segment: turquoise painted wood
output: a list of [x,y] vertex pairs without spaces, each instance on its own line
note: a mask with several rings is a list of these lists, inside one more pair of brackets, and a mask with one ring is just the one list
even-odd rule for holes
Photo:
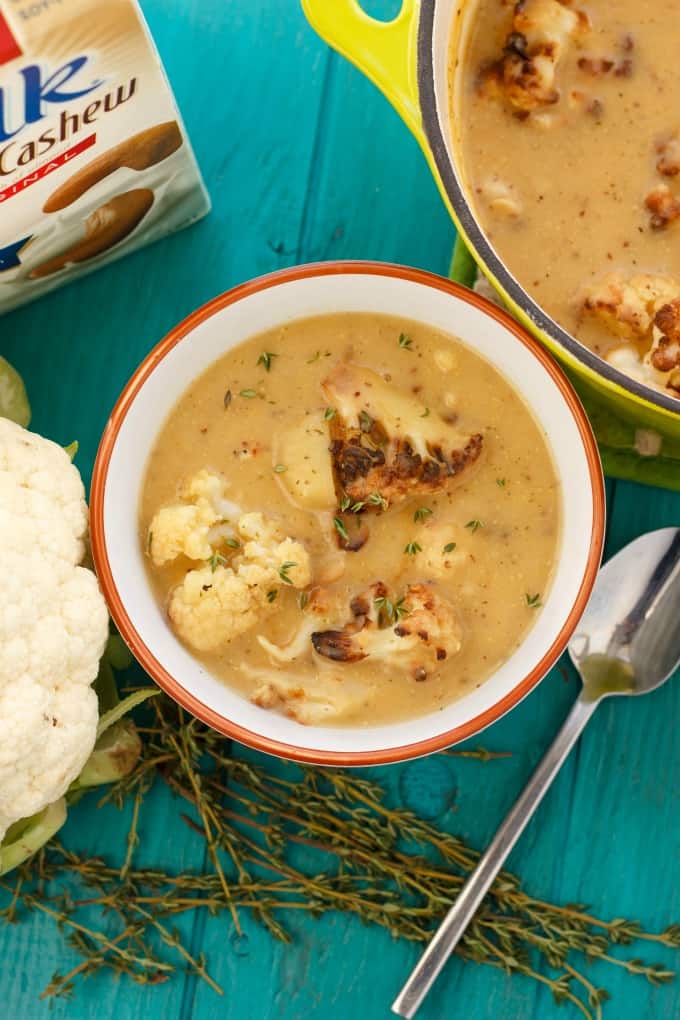
[[[80,440],[79,465],[88,478],[101,431],[118,392],[141,357],[178,320],[209,297],[248,277],[300,261],[351,256],[401,261],[445,273],[454,232],[416,145],[386,103],[356,71],[325,48],[308,28],[294,0],[144,0],[146,12],[178,96],[214,201],[214,213],[199,225],[0,320],[0,351],[26,375],[34,408],[34,427],[61,442]],[[419,950],[343,916],[293,920],[294,945],[284,948],[250,922],[247,945],[234,946],[229,919],[182,921],[193,950],[207,953],[211,972],[227,991],[223,999],[190,977],[150,989],[98,977],[80,986],[74,1001],[42,1002],[37,997],[54,970],[67,971],[76,961],[52,925],[34,915],[15,928],[0,927],[0,1015],[28,1020],[80,1020],[115,1016],[117,1020],[268,1020],[388,1018],[390,1003]],[[680,687],[677,682],[644,700],[603,705],[510,861],[535,895],[588,902],[603,915],[628,914],[655,928],[680,918],[680,888],[675,880],[680,852],[680,756],[676,737],[680,708]],[[485,764],[443,756],[376,771],[400,803],[427,812],[438,824],[484,846],[554,732],[576,693],[574,676],[559,668],[515,712],[483,735],[486,747],[513,751],[512,759]],[[570,1015],[530,982],[452,961],[422,1012],[423,1020],[452,1016],[467,1020],[547,1020]],[[142,861],[195,870],[203,867],[202,844],[178,819],[178,807],[166,790],[158,788],[142,820]],[[680,496],[619,483],[609,485],[609,554],[646,529],[680,523]],[[654,1020],[680,1016],[680,982],[658,990],[615,973],[606,977],[615,998],[604,1014],[617,1020]],[[101,853],[119,842],[128,820],[111,807],[95,813],[93,797],[72,813],[64,836],[73,846]],[[393,13],[396,0],[370,0],[372,13]]]

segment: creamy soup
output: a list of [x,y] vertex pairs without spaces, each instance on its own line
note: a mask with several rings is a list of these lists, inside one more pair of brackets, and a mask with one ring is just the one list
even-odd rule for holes
[[537,618],[550,584],[559,539],[561,494],[546,438],[530,411],[493,365],[453,338],[413,322],[378,315],[339,314],[297,321],[256,337],[231,350],[190,385],[169,416],[150,456],[141,498],[140,527],[151,583],[178,636],[216,675],[266,710],[282,711],[303,723],[373,725],[431,713],[483,682],[513,652]]
[[631,375],[676,397],[680,395],[680,113],[676,109],[680,93],[680,64],[677,59],[678,9],[676,0],[632,1],[525,0],[515,5],[504,0],[478,0],[466,6],[469,30],[460,66],[457,59],[458,41],[454,39],[451,66],[452,117],[470,198],[489,240],[517,279],[558,323],[597,353]]

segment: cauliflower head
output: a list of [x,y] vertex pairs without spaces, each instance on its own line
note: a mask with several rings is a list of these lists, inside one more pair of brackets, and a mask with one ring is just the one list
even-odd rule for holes
[[95,680],[108,635],[108,614],[94,574],[80,564],[85,556],[88,519],[84,488],[78,472],[63,448],[0,417],[0,572],[3,607],[0,624],[0,837],[16,821],[34,815],[59,799],[86,764],[95,742],[98,717],[97,697],[90,684]]
[[217,651],[275,609],[276,594],[281,587],[305,588],[311,581],[310,555],[303,544],[285,535],[276,523],[258,512],[245,513],[224,498],[225,481],[217,475],[202,470],[181,491],[187,502],[161,508],[150,523],[147,545],[148,554],[155,564],[163,565],[182,555],[200,564],[190,569],[171,593],[168,605],[168,615],[178,635],[188,645],[201,653]]
[[465,434],[410,395],[397,389],[372,370],[344,362],[337,365],[322,385],[325,396],[336,412],[330,422],[331,450],[338,501],[349,500],[359,511],[383,510],[412,496],[432,493],[440,490],[478,459],[484,442],[481,434]]

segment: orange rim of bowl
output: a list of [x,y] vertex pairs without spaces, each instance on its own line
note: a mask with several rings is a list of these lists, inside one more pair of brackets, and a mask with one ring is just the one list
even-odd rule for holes
[[[606,508],[603,477],[597,445],[585,411],[567,378],[548,353],[509,314],[469,289],[426,271],[384,263],[361,261],[345,261],[305,265],[274,272],[241,285],[209,301],[178,324],[145,357],[124,388],[112,412],[101,439],[95,463],[91,489],[91,543],[97,575],[116,626],[138,661],[163,691],[193,715],[223,735],[268,754],[300,762],[337,766],[377,765],[402,761],[436,752],[475,735],[510,711],[538,684],[562,654],[588,602],[599,568],[603,548]],[[417,742],[375,751],[339,751],[316,750],[271,739],[232,721],[199,700],[164,668],[150,651],[127,612],[113,578],[104,529],[104,499],[108,470],[116,439],[132,403],[150,375],[173,348],[215,313],[248,297],[281,284],[316,277],[357,274],[389,277],[417,283],[452,295],[500,323],[534,355],[557,386],[578,427],[588,463],[593,507],[589,554],[577,598],[549,650],[525,677],[495,705],[459,726]]]

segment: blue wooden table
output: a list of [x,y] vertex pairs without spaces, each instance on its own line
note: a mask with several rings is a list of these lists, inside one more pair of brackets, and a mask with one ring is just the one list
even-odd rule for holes
[[[386,103],[359,74],[316,39],[293,0],[144,0],[146,12],[190,130],[214,203],[213,215],[195,227],[0,320],[0,349],[25,375],[32,400],[35,428],[61,442],[80,441],[79,466],[88,479],[99,437],[115,397],[139,360],[172,325],[205,300],[248,277],[303,261],[352,257],[399,261],[445,273],[454,240],[454,231],[415,143]],[[184,932],[195,953],[203,950],[226,993],[222,999],[191,976],[152,989],[99,977],[80,985],[75,998],[49,1004],[36,998],[54,971],[67,971],[77,960],[50,921],[31,914],[20,926],[0,926],[0,1016],[23,1020],[162,1017],[166,1020],[267,1020],[387,1018],[390,1003],[419,950],[346,916],[293,920],[294,944],[278,945],[253,923],[248,923],[249,942],[234,946],[228,918],[186,920]],[[656,929],[680,918],[680,885],[676,880],[680,847],[680,753],[677,740],[680,688],[677,681],[644,700],[606,704],[599,712],[510,861],[531,892],[552,900],[587,902],[604,917],[623,914]],[[557,668],[531,697],[481,738],[486,748],[512,751],[512,758],[486,763],[443,756],[377,771],[381,780],[403,804],[426,812],[441,826],[481,846],[487,841],[577,694],[573,677]],[[466,1020],[546,1020],[567,1014],[535,983],[452,961],[421,1014],[424,1020],[453,1016]],[[204,843],[180,823],[173,797],[159,786],[142,818],[142,863],[201,869]],[[680,495],[610,482],[607,554],[646,530],[680,522]],[[604,1014],[618,1020],[655,1020],[680,1016],[680,982],[658,989],[615,972],[606,978],[615,999]],[[96,813],[92,796],[71,813],[64,839],[82,850],[104,853],[121,839],[129,820],[111,807]],[[373,0],[371,11],[389,13],[395,3]]]

